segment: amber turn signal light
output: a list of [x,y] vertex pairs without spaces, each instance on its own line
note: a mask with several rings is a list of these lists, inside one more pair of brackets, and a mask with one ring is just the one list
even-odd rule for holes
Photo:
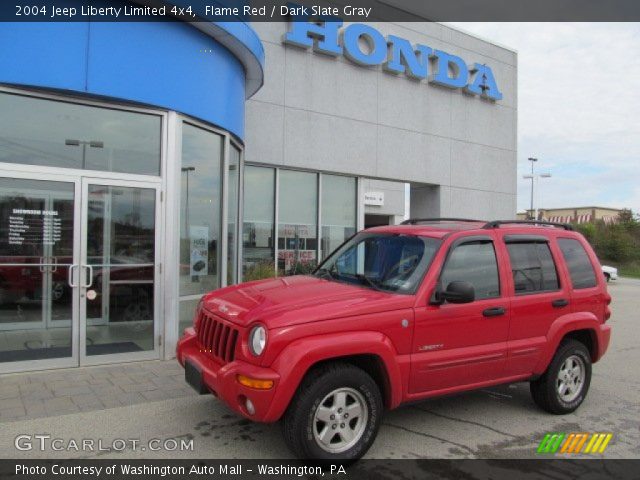
[[251,378],[243,375],[237,375],[237,380],[241,385],[252,388],[256,389],[265,390],[272,388],[274,383],[273,380],[263,380]]

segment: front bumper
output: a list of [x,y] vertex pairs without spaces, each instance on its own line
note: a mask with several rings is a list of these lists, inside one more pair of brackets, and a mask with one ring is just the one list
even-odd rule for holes
[[[254,421],[265,422],[274,421],[277,419],[270,419],[268,414],[273,402],[280,378],[278,374],[271,369],[250,364],[241,360],[235,360],[223,365],[201,349],[194,328],[188,328],[178,342],[176,352],[179,363],[184,367],[187,362],[201,372],[203,386],[220,399],[236,412]],[[273,387],[267,390],[250,388],[239,383],[237,379],[238,374],[255,379],[273,381]],[[245,406],[247,398],[253,404],[255,411],[252,415]]]

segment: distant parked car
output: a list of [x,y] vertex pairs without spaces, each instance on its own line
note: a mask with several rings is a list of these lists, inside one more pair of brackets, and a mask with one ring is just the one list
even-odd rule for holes
[[618,278],[618,272],[617,268],[605,265],[602,265],[602,271],[608,283],[611,280],[617,280]]

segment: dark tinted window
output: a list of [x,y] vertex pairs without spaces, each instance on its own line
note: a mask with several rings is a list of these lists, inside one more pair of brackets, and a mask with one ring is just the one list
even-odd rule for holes
[[519,242],[517,243],[508,243],[507,246],[510,258],[516,294],[524,294],[545,291],[551,291],[560,289],[556,270],[552,255],[550,251],[549,246],[546,242]]
[[571,281],[574,289],[588,288],[596,286],[597,282],[596,275],[587,253],[579,241],[572,239],[559,239],[558,243],[570,273]]
[[453,249],[447,260],[441,276],[440,284],[444,290],[452,281],[468,281],[474,286],[476,300],[499,297],[500,293],[498,270],[493,242],[487,241],[463,243]]

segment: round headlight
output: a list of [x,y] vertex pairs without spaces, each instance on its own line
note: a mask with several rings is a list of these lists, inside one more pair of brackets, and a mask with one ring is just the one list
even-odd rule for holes
[[258,356],[262,354],[266,345],[266,328],[260,325],[254,327],[251,331],[249,335],[249,340],[248,345],[250,350],[253,355]]

